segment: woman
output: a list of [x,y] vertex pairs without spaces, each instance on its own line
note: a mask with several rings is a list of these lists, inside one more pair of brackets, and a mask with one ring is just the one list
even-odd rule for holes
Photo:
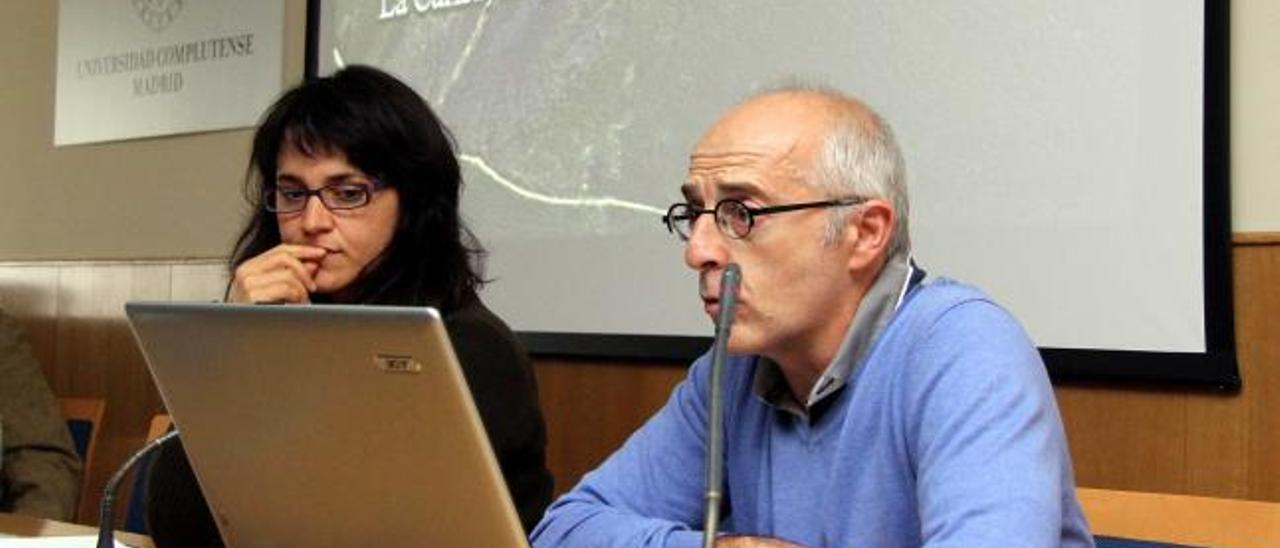
[[[245,193],[256,211],[238,239],[230,262],[234,272],[228,290],[229,301],[259,303],[354,303],[374,305],[434,306],[441,312],[525,530],[530,530],[550,501],[552,479],[545,465],[545,428],[538,405],[532,367],[524,351],[506,325],[485,307],[476,294],[483,282],[478,269],[484,252],[458,217],[461,177],[449,134],[423,100],[405,84],[371,67],[348,67],[329,77],[308,82],[286,93],[268,110],[255,135]],[[157,545],[219,544],[218,533],[179,445],[162,450],[152,467],[147,518]]]

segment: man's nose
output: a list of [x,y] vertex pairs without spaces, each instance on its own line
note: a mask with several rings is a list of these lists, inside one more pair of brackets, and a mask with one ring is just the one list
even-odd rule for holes
[[696,271],[714,270],[727,264],[728,260],[727,251],[724,244],[724,237],[716,223],[713,215],[703,215],[694,219],[690,227],[690,234],[686,243],[685,258],[686,264],[692,269]]
[[318,195],[314,195],[308,197],[303,210],[302,227],[304,232],[311,233],[327,231],[333,227],[333,216],[331,211],[324,204]]

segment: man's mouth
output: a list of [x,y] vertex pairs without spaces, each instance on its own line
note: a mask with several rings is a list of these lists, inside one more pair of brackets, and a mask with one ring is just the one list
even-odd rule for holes
[[[699,297],[703,303],[704,309],[713,319],[719,316],[720,305],[720,288],[712,285],[718,286],[718,278],[710,274],[705,274],[699,278]],[[742,291],[740,285],[736,291],[740,306]]]
[[712,293],[702,293],[700,297],[703,303],[704,311],[714,319],[718,316],[720,308],[720,300],[718,294]]

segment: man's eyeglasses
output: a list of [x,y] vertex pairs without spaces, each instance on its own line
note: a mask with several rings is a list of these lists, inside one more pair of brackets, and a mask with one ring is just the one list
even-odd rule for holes
[[347,182],[332,184],[313,190],[302,186],[288,185],[277,185],[264,191],[264,206],[267,211],[278,213],[294,213],[302,211],[310,197],[317,196],[328,210],[346,210],[359,208],[368,204],[375,192],[389,186],[380,180],[374,180],[368,183],[359,183]]
[[686,242],[692,233],[694,222],[704,214],[713,214],[716,224],[725,235],[735,239],[745,238],[751,232],[756,216],[806,209],[856,205],[865,202],[866,198],[852,197],[842,199],[797,203],[774,206],[753,208],[738,200],[728,199],[717,202],[713,208],[700,208],[688,203],[677,203],[670,206],[667,213],[662,219],[669,231]]

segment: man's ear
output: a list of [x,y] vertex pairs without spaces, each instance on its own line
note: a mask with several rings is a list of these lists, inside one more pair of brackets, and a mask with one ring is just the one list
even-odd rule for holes
[[890,240],[895,227],[896,213],[893,207],[888,201],[880,199],[872,199],[858,206],[858,210],[848,217],[845,236],[852,248],[849,265],[852,271],[864,271],[870,267],[877,268],[887,254]]

